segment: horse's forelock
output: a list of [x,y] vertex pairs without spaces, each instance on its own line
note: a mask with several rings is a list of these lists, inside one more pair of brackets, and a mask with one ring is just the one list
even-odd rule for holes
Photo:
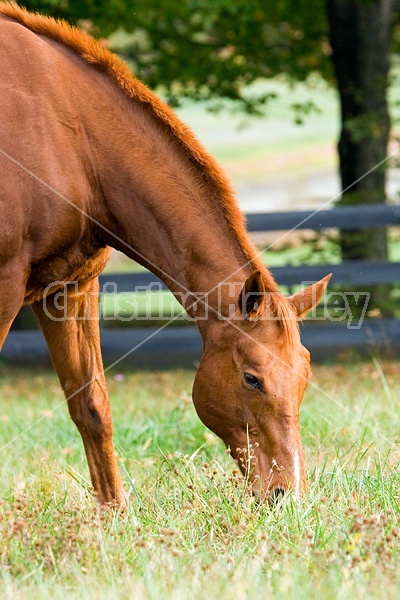
[[299,328],[298,321],[288,298],[279,292],[274,292],[270,294],[270,302],[271,310],[274,316],[278,321],[282,329],[286,341],[289,346],[293,346],[297,335],[298,335]]

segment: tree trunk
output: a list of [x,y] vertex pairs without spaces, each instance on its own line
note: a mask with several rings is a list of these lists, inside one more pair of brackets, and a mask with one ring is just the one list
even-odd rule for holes
[[[390,127],[387,99],[390,39],[395,0],[327,0],[331,47],[333,51],[333,61],[340,97],[342,127],[338,148],[339,154],[342,194],[338,203],[342,205],[385,203],[386,163],[380,164],[386,158]],[[385,260],[387,256],[387,237],[385,228],[342,232],[340,239],[343,260],[360,259]],[[371,296],[370,308],[381,308],[384,313],[386,291],[376,289]]]

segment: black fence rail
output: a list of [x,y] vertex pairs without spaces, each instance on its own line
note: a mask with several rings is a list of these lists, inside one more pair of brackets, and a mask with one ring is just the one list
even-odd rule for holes
[[[114,362],[139,366],[175,364],[192,364],[201,357],[201,341],[196,326],[175,327],[102,328],[102,347],[105,363],[109,365]],[[314,360],[337,356],[351,349],[368,354],[381,350],[395,352],[400,350],[400,319],[376,319],[364,318],[361,323],[348,322],[305,322],[301,327],[302,342],[310,350]],[[367,205],[355,207],[345,207],[328,210],[256,214],[247,215],[248,231],[255,232],[288,231],[310,229],[316,231],[327,229],[354,230],[365,228],[400,226],[400,206],[376,205]],[[331,284],[352,285],[356,293],[358,286],[400,283],[400,262],[349,261],[339,264],[307,265],[278,267],[270,269],[280,285],[289,287],[319,280],[329,272],[333,273]],[[49,361],[48,351],[40,331],[11,331],[3,348],[2,356],[14,362]],[[109,291],[110,282],[118,293],[135,291],[140,287],[145,288],[154,284],[165,290],[164,284],[150,272],[127,274],[107,274],[100,277],[100,290]]]

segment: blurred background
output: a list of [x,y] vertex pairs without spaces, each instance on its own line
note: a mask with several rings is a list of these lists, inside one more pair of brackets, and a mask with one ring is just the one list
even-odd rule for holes
[[[400,100],[399,84],[400,16],[398,0],[79,0],[35,0],[22,2],[28,9],[66,20],[89,33],[128,62],[134,74],[168,102],[194,131],[210,153],[217,158],[235,187],[240,206],[245,213],[259,213],[323,209],[354,205],[360,215],[367,205],[399,205],[400,175],[398,127]],[[252,233],[252,238],[269,266],[316,264],[346,264],[350,261],[367,261],[384,265],[400,260],[400,234],[398,226],[375,226],[373,217],[367,227],[350,230],[348,222],[344,228],[295,231],[282,237],[281,232]],[[376,318],[399,316],[400,288],[391,275],[370,277],[368,288],[356,287],[371,294],[368,316]],[[108,267],[108,273],[135,271],[139,268],[122,255],[114,253]],[[355,289],[354,282],[360,283],[359,273],[371,267],[363,262],[353,278],[345,276],[351,288],[343,287],[343,281],[333,278],[334,290]]]

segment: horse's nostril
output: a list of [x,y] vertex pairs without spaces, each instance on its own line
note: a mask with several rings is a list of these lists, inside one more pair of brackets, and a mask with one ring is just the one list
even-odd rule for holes
[[272,490],[271,497],[271,501],[274,505],[278,503],[283,497],[285,495],[285,491],[283,488],[277,487]]

